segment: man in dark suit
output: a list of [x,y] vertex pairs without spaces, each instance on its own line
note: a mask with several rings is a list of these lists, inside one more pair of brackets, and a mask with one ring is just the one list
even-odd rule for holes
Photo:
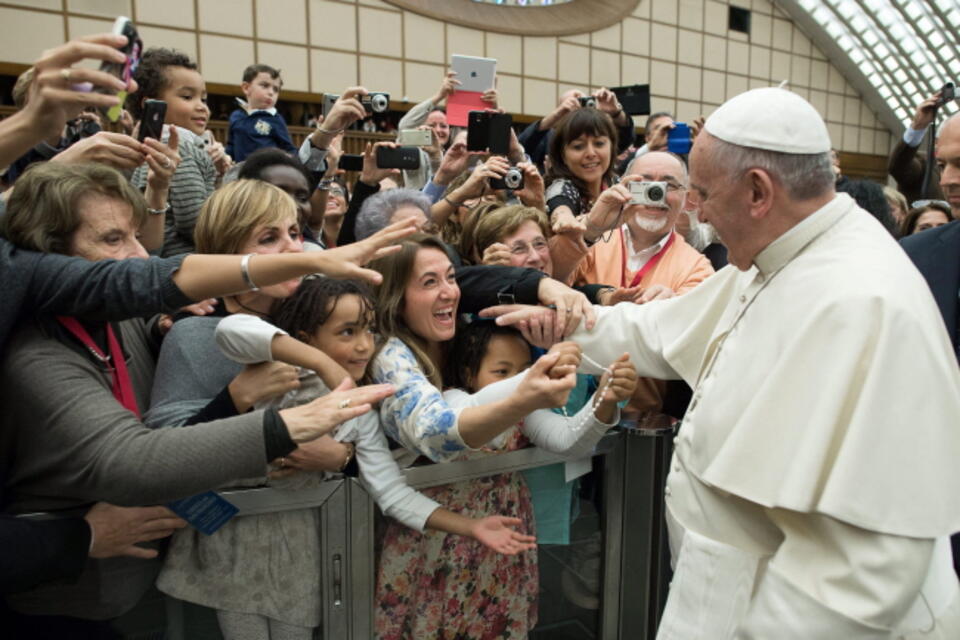
[[[900,243],[928,283],[942,314],[955,351],[960,362],[960,219],[951,223],[904,238]],[[954,115],[944,125],[937,141],[936,156],[940,171],[940,187],[950,205],[955,218],[960,218],[960,115]],[[960,533],[952,537],[955,569],[960,576]]]

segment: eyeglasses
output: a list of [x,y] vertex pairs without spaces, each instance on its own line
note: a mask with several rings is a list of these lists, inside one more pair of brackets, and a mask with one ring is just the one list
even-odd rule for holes
[[516,243],[509,249],[512,255],[517,256],[528,255],[532,249],[535,253],[541,253],[549,249],[547,242],[544,240],[535,240],[529,244],[525,242]]
[[929,206],[933,205],[951,208],[948,202],[941,200],[927,199],[921,200],[915,201],[911,203],[911,208],[916,208]]
[[327,190],[328,192],[328,197],[331,196],[345,197],[345,193],[344,190],[338,187],[332,187]]

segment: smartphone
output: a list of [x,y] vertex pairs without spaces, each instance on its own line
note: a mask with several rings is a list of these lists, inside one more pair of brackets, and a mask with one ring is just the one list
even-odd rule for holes
[[378,168],[395,168],[409,170],[414,170],[420,168],[420,151],[418,147],[386,147],[382,146],[376,148],[376,159]]
[[470,111],[468,115],[467,146],[467,151],[485,151],[488,146],[490,124],[489,113],[485,111]]
[[[139,64],[142,56],[143,45],[133,21],[128,18],[121,16],[115,20],[112,32],[115,35],[122,35],[127,37],[127,44],[119,50],[125,54],[126,58],[124,63],[102,62],[100,70],[111,74],[128,84]],[[112,122],[116,122],[120,116],[128,93],[125,89],[116,93],[121,102],[105,111],[105,115]]]
[[688,154],[692,146],[691,133],[688,124],[678,122],[668,131],[668,150],[673,153],[680,155]]
[[511,114],[489,113],[489,131],[487,147],[491,154],[507,156],[509,154],[511,135],[512,118]]
[[405,146],[430,146],[432,143],[432,132],[428,129],[406,129],[400,131],[397,140],[398,144]]
[[165,101],[153,99],[144,100],[142,120],[141,118],[138,134],[138,141],[143,142],[145,138],[149,137],[159,141],[162,139],[163,127],[167,105]]
[[639,85],[635,85],[613,88],[611,89],[617,97],[624,111],[629,115],[647,115],[651,113],[650,100],[650,89],[649,85]]
[[338,165],[338,168],[348,171],[362,171],[363,167],[363,156],[356,154],[343,154],[340,158]]

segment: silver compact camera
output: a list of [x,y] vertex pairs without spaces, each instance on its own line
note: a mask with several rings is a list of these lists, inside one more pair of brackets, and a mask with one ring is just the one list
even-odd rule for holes
[[520,168],[511,166],[507,171],[502,178],[490,178],[489,182],[491,189],[505,189],[518,190],[524,188],[524,177],[523,172]]
[[596,98],[592,96],[580,96],[579,99],[580,106],[583,108],[597,108],[597,103]]
[[384,92],[372,92],[361,97],[361,102],[367,113],[382,113],[388,111],[390,98],[389,94]]
[[661,208],[669,208],[666,202],[666,198],[668,190],[668,186],[666,182],[638,182],[629,183],[629,189],[632,197],[630,203],[632,205],[638,205]]

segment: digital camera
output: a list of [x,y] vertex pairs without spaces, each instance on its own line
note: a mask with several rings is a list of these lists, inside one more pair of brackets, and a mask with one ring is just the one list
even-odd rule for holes
[[954,82],[947,82],[942,88],[940,92],[941,96],[937,104],[938,107],[943,106],[948,103],[954,101],[956,97]]
[[523,188],[524,184],[524,180],[523,171],[517,167],[511,165],[502,178],[490,178],[489,183],[490,187],[495,190],[504,189],[518,190]]
[[581,107],[584,108],[590,107],[595,109],[597,106],[597,101],[595,97],[591,96],[582,96],[578,98]]
[[367,113],[383,113],[389,110],[390,97],[388,93],[382,92],[371,92],[366,95],[361,97],[361,103],[364,107]]
[[630,203],[632,205],[638,205],[661,208],[669,208],[666,202],[668,187],[666,182],[630,182],[629,189],[632,197]]

